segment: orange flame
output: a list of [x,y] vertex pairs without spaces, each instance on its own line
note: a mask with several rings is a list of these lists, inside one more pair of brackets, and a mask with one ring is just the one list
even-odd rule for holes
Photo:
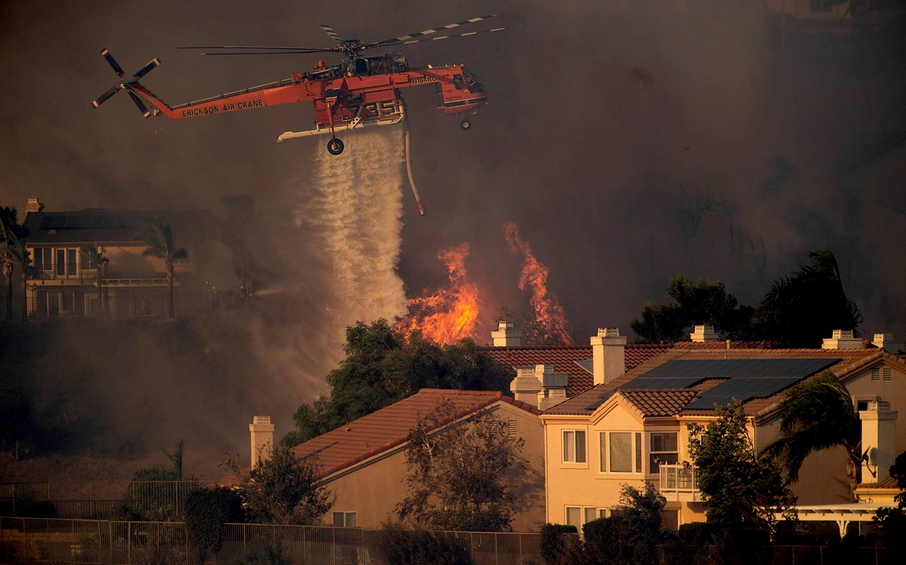
[[474,337],[479,312],[478,301],[478,289],[476,284],[468,280],[464,262],[469,253],[469,243],[464,243],[458,246],[440,252],[438,257],[446,266],[451,286],[421,297],[409,299],[410,314],[398,322],[397,327],[407,338],[415,331],[419,331],[427,339],[441,346],[455,343],[464,338]]
[[549,269],[535,258],[529,245],[521,239],[516,225],[508,221],[504,226],[506,240],[512,253],[522,255],[523,265],[519,282],[519,290],[525,290],[527,286],[531,287],[532,294],[530,302],[535,311],[536,319],[540,324],[546,334],[543,338],[555,338],[567,345],[574,345],[574,341],[567,331],[567,325],[564,311],[557,297],[547,290],[546,284],[549,273]]

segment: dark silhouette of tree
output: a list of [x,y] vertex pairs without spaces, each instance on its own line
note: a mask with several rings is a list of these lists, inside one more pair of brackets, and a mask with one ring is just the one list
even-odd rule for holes
[[0,263],[2,263],[2,272],[6,281],[7,289],[6,303],[7,319],[12,322],[13,316],[13,276],[17,262],[21,267],[22,288],[23,296],[23,306],[22,317],[23,321],[27,319],[27,299],[25,295],[25,282],[31,260],[25,245],[25,238],[28,232],[24,227],[18,224],[16,208],[7,207],[0,208]]
[[897,488],[901,491],[894,499],[897,503],[897,507],[883,507],[879,508],[874,519],[879,525],[880,542],[886,546],[902,549],[906,549],[906,451],[897,456],[894,465],[890,467],[889,473],[896,481]]
[[786,392],[780,407],[781,427],[779,437],[765,449],[765,453],[778,458],[787,472],[787,482],[798,482],[798,473],[806,457],[813,452],[842,445],[847,454],[847,473],[849,477],[853,499],[856,486],[861,482],[861,470],[864,457],[861,447],[861,423],[853,409],[854,405],[850,394],[843,383],[831,371],[826,371],[816,378],[803,382]]
[[675,342],[688,339],[689,330],[696,324],[708,324],[732,338],[742,338],[748,331],[748,325],[753,309],[745,306],[739,306],[736,298],[728,293],[723,283],[700,279],[694,284],[682,274],[668,281],[667,293],[675,302],[659,304],[650,301],[646,303],[640,317],[631,319],[630,326],[641,343]]
[[770,456],[757,454],[746,428],[748,420],[740,403],[736,401],[733,405],[715,410],[717,418],[705,427],[699,424],[688,424],[690,438],[689,451],[697,471],[702,499],[707,506],[707,522],[726,524],[748,524],[760,526],[773,526],[775,512],[785,512],[793,503],[793,496],[783,480],[781,471]]
[[832,252],[823,249],[805,253],[812,263],[775,281],[765,297],[757,307],[753,321],[754,337],[772,342],[782,347],[803,348],[819,347],[823,338],[830,337],[834,329],[855,330],[863,320],[857,305],[846,297],[840,276],[838,264]]
[[173,237],[171,226],[167,225],[156,219],[150,218],[145,218],[146,226],[143,232],[134,239],[145,242],[148,246],[142,253],[143,257],[154,257],[164,260],[169,293],[169,306],[168,315],[169,319],[174,319],[174,262],[188,257],[188,251],[183,247],[178,247]]
[[410,396],[422,388],[508,391],[509,381],[499,366],[470,339],[441,347],[414,334],[407,340],[384,320],[379,320],[369,325],[360,322],[346,329],[345,359],[326,378],[331,391],[329,397],[320,397],[312,403],[300,406],[294,416],[296,430],[290,432],[282,439],[285,445],[296,445]]
[[103,276],[105,275],[109,260],[102,249],[96,246],[83,245],[79,249],[80,256],[88,260],[90,264],[94,265],[96,270],[96,281],[99,312],[105,315],[109,315],[103,297],[106,290],[103,284]]
[[524,440],[507,433],[506,424],[487,411],[460,422],[454,421],[456,406],[449,402],[441,403],[427,418],[420,420],[410,433],[406,454],[409,494],[397,505],[397,515],[402,522],[411,523],[421,528],[441,530],[490,531],[508,531],[517,506],[514,488],[519,482],[519,472],[528,470],[527,462],[522,455]]

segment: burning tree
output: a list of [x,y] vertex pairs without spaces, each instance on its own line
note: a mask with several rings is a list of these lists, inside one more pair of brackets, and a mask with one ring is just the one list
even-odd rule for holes
[[557,297],[547,289],[547,281],[549,274],[549,269],[535,258],[528,243],[522,240],[517,227],[514,223],[509,222],[504,225],[505,236],[511,252],[522,256],[523,264],[519,281],[520,290],[531,289],[530,303],[535,313],[535,318],[540,328],[537,338],[544,343],[561,343],[567,345],[574,345],[574,341],[567,329],[567,323],[564,311]]
[[469,254],[469,243],[463,243],[458,246],[440,252],[438,257],[445,265],[450,281],[450,287],[409,300],[410,315],[398,322],[397,329],[408,339],[417,331],[425,338],[441,346],[453,344],[465,338],[474,338],[479,310],[477,284],[468,280],[464,263]]

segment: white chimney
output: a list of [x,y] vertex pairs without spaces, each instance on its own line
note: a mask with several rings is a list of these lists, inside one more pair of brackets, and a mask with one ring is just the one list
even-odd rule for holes
[[25,210],[26,214],[31,213],[39,212],[43,211],[44,204],[40,202],[38,198],[28,198],[26,203]]
[[274,434],[275,426],[272,424],[269,416],[261,416],[255,415],[253,418],[253,423],[249,425],[251,440],[251,466],[254,467],[260,462],[268,460],[273,453],[274,441]]
[[515,400],[537,407],[539,395],[542,389],[542,383],[538,369],[539,368],[542,375],[546,366],[544,365],[538,365],[536,366],[528,366],[516,367],[517,376],[511,381],[510,388],[514,395]]
[[874,334],[874,338],[871,343],[878,348],[882,349],[891,354],[896,354],[901,343],[895,343],[894,340],[893,334],[888,333],[884,334]]
[[511,322],[499,321],[497,331],[491,331],[492,342],[494,347],[517,347],[522,345],[521,340],[524,333],[515,329],[515,325]]
[[689,334],[692,342],[701,343],[718,341],[721,337],[714,331],[714,327],[710,325],[695,325],[693,333]]
[[862,440],[861,447],[868,455],[868,460],[862,462],[862,482],[875,484],[889,476],[889,470],[896,458],[896,425],[897,411],[890,411],[889,402],[879,401],[869,401],[867,409],[859,412],[862,428]]
[[833,330],[832,338],[823,338],[822,349],[839,349],[843,350],[848,349],[862,349],[863,347],[862,340],[854,337],[854,333],[853,330]]
[[620,334],[618,328],[599,328],[596,336],[591,337],[590,341],[593,349],[593,366],[594,384],[598,385],[608,383],[625,373],[625,347],[628,339]]

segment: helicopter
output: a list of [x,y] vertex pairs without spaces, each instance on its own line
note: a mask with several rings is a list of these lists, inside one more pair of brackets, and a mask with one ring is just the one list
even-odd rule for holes
[[177,120],[307,101],[313,102],[315,113],[315,128],[301,132],[287,131],[277,137],[278,142],[301,137],[328,135],[327,150],[332,155],[340,155],[345,145],[336,132],[399,124],[406,118],[406,105],[400,93],[402,88],[433,84],[437,93],[437,106],[450,119],[461,118],[460,129],[469,130],[473,126],[467,116],[473,114],[488,101],[488,90],[463,63],[412,69],[405,54],[388,52],[378,56],[361,56],[367,50],[503,31],[506,27],[449,35],[436,34],[497,17],[491,14],[377,42],[363,42],[356,39],[344,39],[328,24],[319,25],[336,45],[322,48],[252,45],[190,46],[179,49],[205,50],[200,55],[228,56],[295,55],[321,53],[340,53],[345,59],[336,65],[326,65],[322,59],[308,72],[294,73],[290,78],[172,106],[168,105],[138,81],[161,63],[156,57],[127,79],[125,73],[106,48],[100,52],[121,80],[91,103],[95,109],[121,90],[126,90],[144,117],[158,116],[159,120],[155,133],[160,133],[169,122],[161,123],[161,117]]

